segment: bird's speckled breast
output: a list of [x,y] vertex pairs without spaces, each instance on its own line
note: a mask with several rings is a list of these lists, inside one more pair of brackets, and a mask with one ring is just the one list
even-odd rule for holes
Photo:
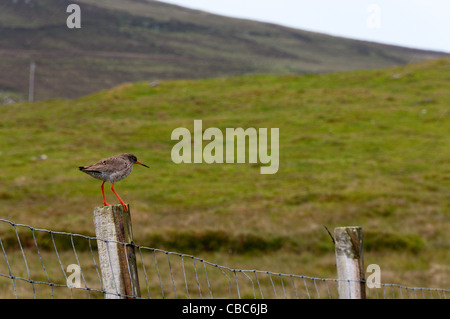
[[124,170],[112,173],[110,176],[108,181],[112,183],[122,180],[129,176],[131,174],[133,166],[131,165],[130,167]]
[[103,181],[108,181],[108,176],[105,174],[101,172],[86,172],[86,173],[95,178]]

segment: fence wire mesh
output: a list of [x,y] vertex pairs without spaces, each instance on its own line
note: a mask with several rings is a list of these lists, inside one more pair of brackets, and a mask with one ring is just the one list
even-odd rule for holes
[[[85,235],[41,229],[0,219],[0,298],[103,298],[109,294],[121,297],[139,298],[135,296],[125,296],[116,291],[107,291],[102,282],[101,269],[97,249],[98,240],[108,244],[129,245],[125,243],[115,242]],[[336,279],[281,273],[270,271],[237,269],[213,263],[195,256],[137,245],[134,245],[137,262],[138,274],[141,297],[153,299],[160,298],[234,298],[277,299],[281,298],[316,299],[339,299],[338,284],[350,284],[350,281],[340,281]],[[386,299],[446,299],[450,290],[434,288],[417,288],[394,284],[381,284],[380,288],[366,288],[367,298]]]

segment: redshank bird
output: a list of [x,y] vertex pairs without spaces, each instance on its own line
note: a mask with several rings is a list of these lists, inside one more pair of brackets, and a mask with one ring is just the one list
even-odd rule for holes
[[124,153],[107,158],[103,159],[92,165],[78,168],[81,171],[86,173],[95,178],[103,181],[101,187],[103,198],[104,206],[112,206],[106,202],[104,190],[104,183],[108,182],[112,183],[111,191],[115,194],[126,211],[128,211],[127,205],[121,199],[114,189],[114,183],[121,180],[125,179],[132,172],[133,164],[138,164],[144,166],[148,168],[148,166],[138,161],[136,156],[128,153]]

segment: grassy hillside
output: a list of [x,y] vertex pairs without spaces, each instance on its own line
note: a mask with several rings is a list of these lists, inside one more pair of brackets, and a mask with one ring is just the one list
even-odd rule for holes
[[0,1],[0,92],[15,100],[27,98],[29,66],[30,60],[37,62],[35,96],[39,100],[58,97],[74,98],[103,89],[108,89],[125,82],[146,81],[181,78],[199,78],[251,74],[298,74],[387,67],[442,56],[442,53],[417,50],[346,39],[292,29],[271,24],[228,18],[149,0],[78,0],[82,13],[82,29],[71,30],[66,27],[66,6],[74,1],[64,0],[27,1]]
[[[188,81],[165,81],[153,87],[146,82],[124,85],[75,100],[59,100],[3,106],[0,124],[0,217],[36,227],[93,235],[92,210],[102,203],[100,182],[78,171],[77,167],[123,152],[132,152],[152,169],[136,166],[131,176],[115,185],[117,192],[131,205],[135,240],[140,244],[201,255],[231,266],[335,277],[333,246],[323,226],[362,225],[365,231],[366,264],[375,263],[381,265],[383,281],[422,286],[449,288],[449,173],[449,97],[450,59],[444,59],[389,69],[297,76],[246,76]],[[193,119],[203,119],[203,128],[218,127],[224,132],[226,127],[280,127],[280,169],[275,175],[260,175],[259,164],[174,164],[171,160],[171,132],[178,127],[185,127],[193,131]],[[113,203],[118,202],[107,186],[107,200]]]

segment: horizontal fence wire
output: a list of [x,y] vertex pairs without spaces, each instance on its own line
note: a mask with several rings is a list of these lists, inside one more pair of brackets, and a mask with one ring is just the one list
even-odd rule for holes
[[[130,246],[129,244],[78,234],[41,229],[0,219],[0,298],[103,298],[109,294],[120,297],[139,298],[135,296],[124,296],[117,291],[107,291],[102,282],[101,269],[98,254],[98,241],[104,241],[107,246],[118,245]],[[338,285],[350,285],[351,281],[274,272],[270,271],[236,269],[210,262],[195,256],[153,248],[133,244],[137,261],[138,274],[141,298],[157,299],[172,298],[211,299],[215,298],[246,299],[281,299],[334,299],[339,298]],[[379,288],[366,288],[366,298],[381,299],[447,299],[450,290],[434,288],[417,288],[394,284],[381,283]],[[109,267],[113,266],[110,258]]]

